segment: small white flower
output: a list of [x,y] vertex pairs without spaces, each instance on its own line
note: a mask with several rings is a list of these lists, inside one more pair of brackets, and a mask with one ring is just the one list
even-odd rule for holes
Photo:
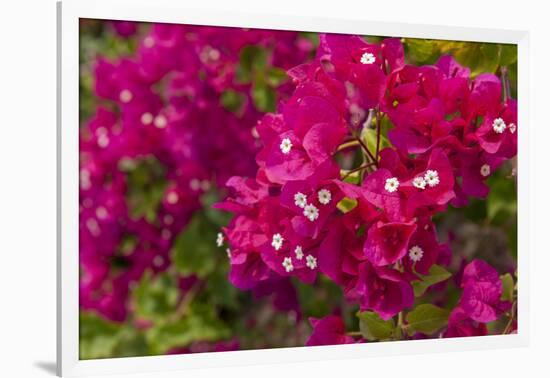
[[232,257],[232,253],[230,248],[228,248],[226,249],[226,253],[229,259],[230,258]]
[[396,177],[392,177],[387,179],[385,185],[385,190],[391,193],[395,192],[398,188],[400,184],[397,178]]
[[96,215],[98,219],[103,220],[107,218],[108,216],[108,211],[103,206],[99,206],[96,210]]
[[307,204],[307,198],[304,193],[298,192],[294,195],[294,197],[295,205],[301,208],[304,208]]
[[314,221],[319,217],[319,211],[317,207],[312,204],[308,204],[310,205],[305,206],[303,214],[311,221],[313,222]]
[[426,180],[422,177],[418,176],[420,177],[415,177],[412,182],[415,187],[422,190],[425,189],[426,185],[427,185]]
[[294,267],[293,266],[292,261],[290,257],[285,257],[282,263],[282,264],[286,271],[288,273],[292,271],[293,271]]
[[130,90],[126,89],[125,89],[121,91],[119,95],[119,98],[122,103],[128,103],[132,100],[133,96],[132,92]]
[[299,244],[295,249],[294,251],[296,256],[296,259],[301,260],[303,257],[303,250],[301,246]]
[[179,201],[179,197],[177,193],[175,192],[171,192],[167,195],[166,199],[168,203],[173,205],[177,203]]
[[318,199],[321,204],[325,205],[329,204],[332,198],[331,192],[327,189],[320,189],[322,190],[318,191]]
[[277,249],[277,251],[281,249],[284,241],[284,239],[281,235],[280,233],[277,233],[273,235],[271,244],[276,251]]
[[106,148],[109,144],[110,141],[108,136],[106,134],[102,134],[98,136],[97,142],[98,146],[102,148]]
[[423,256],[424,252],[418,245],[416,245],[409,249],[409,257],[413,262],[417,262],[421,260]]
[[149,125],[153,122],[154,118],[152,114],[148,112],[144,113],[143,113],[141,117],[141,122],[145,125]]
[[376,60],[375,56],[372,53],[366,52],[361,56],[360,62],[363,64],[373,64]]
[[435,170],[427,170],[425,174],[424,179],[426,182],[430,187],[434,187],[438,185],[440,182],[439,176],[437,171]]
[[293,145],[289,138],[284,138],[281,143],[280,146],[280,148],[284,155],[290,153],[291,150]]
[[153,37],[149,36],[145,38],[143,42],[145,47],[147,48],[151,48],[155,45],[155,41]]
[[491,171],[490,166],[487,164],[485,164],[481,166],[480,170],[480,174],[484,177],[486,177],[490,175]]
[[314,256],[310,255],[309,254],[306,258],[306,263],[307,267],[308,267],[313,270],[314,269],[317,267],[317,260]]
[[508,126],[509,129],[512,134],[514,134],[517,129],[517,127],[514,123],[510,123]]
[[167,124],[167,120],[165,116],[161,114],[161,115],[156,116],[154,119],[154,124],[157,128],[161,129],[165,128]]
[[224,241],[224,236],[220,231],[217,235],[216,242],[217,247],[221,247],[223,245]]
[[493,122],[492,127],[493,125],[493,129],[496,133],[500,134],[504,132],[506,128],[506,125],[503,119],[501,118],[496,118]]

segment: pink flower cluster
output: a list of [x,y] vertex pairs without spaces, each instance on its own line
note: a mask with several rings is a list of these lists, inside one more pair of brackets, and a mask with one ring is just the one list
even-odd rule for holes
[[[375,311],[384,320],[414,305],[412,282],[427,274],[434,264],[447,265],[450,260],[450,247],[439,241],[433,216],[446,210],[449,205],[465,206],[470,197],[485,198],[490,190],[485,181],[505,161],[517,154],[517,101],[502,97],[502,81],[494,74],[482,74],[471,80],[469,69],[460,65],[450,56],[442,56],[434,65],[420,66],[405,64],[403,45],[399,39],[390,38],[373,45],[360,37],[326,34],[320,36],[320,44],[314,61],[287,70],[296,87],[291,97],[280,103],[277,113],[265,115],[256,126],[262,146],[256,156],[257,170],[255,178],[233,177],[226,182],[233,196],[216,206],[233,213],[234,217],[224,232],[230,246],[230,282],[242,289],[249,289],[273,277],[296,277],[306,283],[313,283],[320,272],[343,288],[346,298],[365,310]],[[453,314],[452,321],[460,322],[466,319],[483,323],[494,319],[493,314],[503,309],[498,300],[498,273],[474,261],[466,270],[463,282],[464,292],[461,304]],[[376,147],[366,141],[369,134],[380,132],[383,122],[390,120],[392,127],[387,136],[392,146],[379,151],[380,135],[376,138]],[[336,336],[333,343],[354,341],[342,335],[343,323],[330,319],[316,322],[314,326],[329,329]],[[355,168],[346,163],[359,149],[365,158],[362,166]],[[447,334],[460,333],[453,324]],[[485,297],[491,286],[490,303]],[[476,276],[477,268],[487,272]]]
[[[94,82],[96,95],[100,100],[96,113],[81,130],[80,149],[80,301],[82,309],[93,309],[110,320],[123,321],[127,316],[129,290],[147,268],[157,272],[165,270],[170,264],[169,252],[174,238],[185,226],[195,211],[201,209],[200,197],[212,187],[224,184],[233,175],[251,175],[256,171],[253,159],[258,147],[252,127],[261,114],[254,105],[250,95],[251,83],[236,83],[235,77],[242,49],[246,46],[260,46],[269,52],[269,65],[286,69],[304,60],[311,49],[296,33],[160,24],[156,24],[141,38],[136,56],[111,61],[99,56],[95,65]],[[132,215],[131,208],[141,203],[132,204],[129,198],[136,188],[129,181],[129,173],[143,164],[158,165],[145,171],[139,201],[158,195],[155,184],[166,182],[152,217]],[[221,95],[228,90],[239,92],[245,101],[237,115],[221,106]],[[123,35],[135,34],[135,25],[115,23],[116,30]]]

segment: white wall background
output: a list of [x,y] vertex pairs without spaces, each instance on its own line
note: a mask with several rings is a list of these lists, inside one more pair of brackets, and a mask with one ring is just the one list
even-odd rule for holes
[[[55,0],[20,0],[0,3],[0,313],[0,377],[37,377],[53,375],[55,356],[55,126],[55,74],[56,40]],[[348,0],[326,1],[284,0],[254,1],[238,0],[226,1],[203,0],[195,5],[209,9],[227,9],[340,18],[364,18],[368,20],[514,29],[522,29],[531,31],[531,147],[531,250],[522,252],[531,254],[530,284],[531,288],[531,344],[529,348],[518,349],[409,356],[394,358],[367,358],[360,360],[335,361],[184,372],[177,374],[154,375],[160,377],[213,377],[254,376],[269,377],[294,376],[337,377],[341,378],[362,376],[453,377],[494,377],[549,376],[550,296],[549,199],[550,107],[550,22],[544,1],[442,0],[428,1],[394,0],[390,1]]]

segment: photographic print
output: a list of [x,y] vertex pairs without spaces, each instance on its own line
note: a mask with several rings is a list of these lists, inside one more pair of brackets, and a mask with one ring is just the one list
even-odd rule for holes
[[79,28],[79,270],[79,358],[83,360],[109,358],[415,340],[516,334],[517,330],[517,136],[517,45],[410,38],[401,36],[355,35],[90,19],[81,18]]

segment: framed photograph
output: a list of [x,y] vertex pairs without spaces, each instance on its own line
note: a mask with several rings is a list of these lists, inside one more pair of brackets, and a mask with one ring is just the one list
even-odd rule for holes
[[527,240],[528,132],[528,36],[526,32],[329,19],[192,10],[176,1],[123,0],[58,2],[58,374],[64,376],[176,370],[194,368],[523,346],[528,342],[528,249]]

